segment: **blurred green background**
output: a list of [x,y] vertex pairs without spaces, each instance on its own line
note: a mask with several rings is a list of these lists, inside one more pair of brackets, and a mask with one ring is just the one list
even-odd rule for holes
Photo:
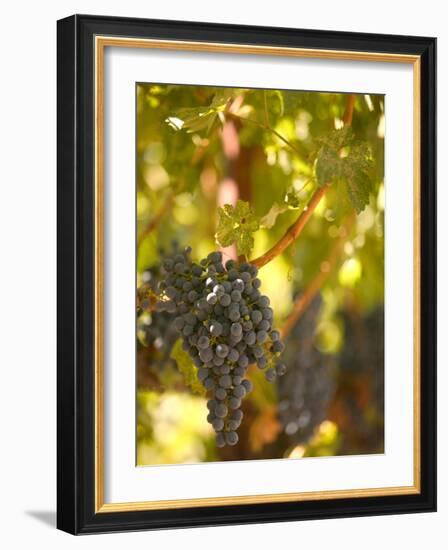
[[[383,307],[384,292],[384,96],[355,94],[350,139],[344,136],[344,118],[350,98],[348,94],[175,85],[141,84],[137,85],[137,303],[137,464],[142,465],[249,459],[383,453],[384,412]],[[259,271],[263,293],[270,297],[277,328],[283,327],[299,297],[316,285],[313,300],[290,330],[286,342],[287,376],[270,385],[258,370],[250,372],[255,390],[244,399],[244,421],[239,431],[240,441],[235,447],[216,449],[213,430],[207,422],[206,398],[200,394],[192,365],[183,364],[176,354],[177,339],[168,314],[151,311],[147,304],[156,293],[161,257],[172,248],[173,239],[183,246],[192,246],[192,258],[198,260],[219,247],[216,241],[219,206],[247,201],[260,228],[251,234],[255,242],[249,257],[258,257],[275,244],[305,208],[310,197],[319,186],[319,166],[332,183],[297,241]],[[364,160],[355,156],[357,151],[368,151],[368,193],[352,186],[365,168]],[[338,163],[344,158],[353,160],[345,174],[339,174]],[[235,246],[222,248],[225,258],[236,258]],[[338,158],[327,160],[326,152],[336,150]]]

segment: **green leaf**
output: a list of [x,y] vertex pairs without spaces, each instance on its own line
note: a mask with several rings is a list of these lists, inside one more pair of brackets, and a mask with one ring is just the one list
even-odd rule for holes
[[338,155],[337,150],[333,149],[326,145],[325,145],[320,148],[316,161],[315,170],[317,183],[321,187],[333,181],[339,177],[341,166],[341,160]]
[[316,141],[322,145],[325,145],[332,149],[337,151],[346,146],[352,143],[354,139],[354,135],[352,130],[350,126],[346,126],[340,129],[331,131],[325,135],[319,137]]
[[373,165],[373,161],[370,149],[365,142],[354,142],[354,135],[349,127],[334,131],[318,140],[322,145],[317,155],[315,166],[316,179],[319,186],[331,183],[344,182],[347,194],[354,209],[359,213],[363,210],[368,203],[373,184],[370,173]]
[[207,393],[205,389],[199,380],[197,374],[197,369],[188,353],[183,349],[181,339],[178,339],[174,345],[171,352],[170,357],[175,361],[180,372],[183,374],[186,385],[196,394],[203,396]]
[[182,108],[175,111],[174,115],[166,119],[166,122],[176,130],[184,129],[187,133],[192,133],[205,130],[209,133],[213,127],[214,123],[218,120],[217,113],[224,110],[229,100],[234,92],[231,90],[224,89],[217,92],[214,96],[210,105],[188,108]]
[[222,208],[218,208],[218,214],[219,218],[217,231],[215,237],[218,244],[224,247],[236,244],[238,254],[249,255],[254,245],[254,241],[252,234],[260,228],[260,220],[253,212],[248,202],[238,200],[235,208],[229,204],[225,204]]
[[349,155],[342,160],[342,172],[347,184],[347,191],[351,202],[357,213],[362,212],[369,201],[369,196],[373,189],[373,182],[370,173],[373,163],[373,161],[369,147],[364,143],[360,143],[351,147]]
[[208,107],[201,107],[203,106],[195,108],[186,108],[180,109],[175,112],[175,118],[182,120],[182,129],[189,133],[197,132],[208,127],[211,119],[214,119],[216,112]]

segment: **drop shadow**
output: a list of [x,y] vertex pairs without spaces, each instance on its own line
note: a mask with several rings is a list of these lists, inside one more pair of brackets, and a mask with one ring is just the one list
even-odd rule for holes
[[52,528],[56,528],[56,511],[52,510],[28,510],[24,512],[29,516],[30,516],[44,524]]

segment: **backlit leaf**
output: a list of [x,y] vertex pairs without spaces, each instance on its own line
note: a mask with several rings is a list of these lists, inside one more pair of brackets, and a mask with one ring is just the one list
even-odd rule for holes
[[236,244],[238,254],[249,255],[253,247],[254,242],[252,234],[260,228],[260,220],[253,212],[248,202],[238,200],[235,207],[229,204],[225,204],[222,208],[218,208],[218,214],[219,218],[217,231],[215,237],[218,244],[224,247]]
[[170,356],[176,363],[179,370],[183,375],[186,385],[196,394],[203,396],[206,394],[206,390],[198,378],[197,373],[197,369],[188,353],[183,349],[181,339],[178,339],[174,345],[172,350]]

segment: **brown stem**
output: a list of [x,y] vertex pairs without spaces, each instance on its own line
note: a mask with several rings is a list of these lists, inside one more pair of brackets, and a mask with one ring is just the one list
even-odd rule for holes
[[261,268],[280,254],[291,244],[298,238],[305,226],[321,199],[329,188],[328,184],[316,189],[309,202],[298,218],[287,230],[281,239],[269,250],[264,254],[250,262],[260,268]]
[[266,90],[263,90],[264,107],[265,123],[266,127],[271,127],[270,124],[268,111],[267,104],[267,99]]
[[168,212],[171,208],[174,199],[174,195],[172,194],[167,197],[165,202],[162,206],[159,211],[148,223],[142,230],[139,235],[138,240],[138,245],[139,247],[145,237],[153,231],[160,223],[164,217]]
[[343,117],[343,121],[345,126],[350,126],[352,123],[353,115],[355,100],[355,94],[349,94],[347,97],[347,101],[345,111]]
[[356,217],[353,214],[347,221],[344,226],[341,227],[339,236],[334,243],[326,260],[321,263],[320,270],[311,281],[305,291],[297,297],[294,303],[293,308],[283,325],[281,329],[282,338],[286,337],[310,304],[321,288],[333,270],[342,252],[343,246],[351,232]]

